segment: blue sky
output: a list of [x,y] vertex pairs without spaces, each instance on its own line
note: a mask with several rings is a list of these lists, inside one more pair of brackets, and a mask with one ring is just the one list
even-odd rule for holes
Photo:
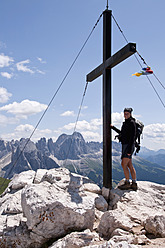
[[[86,0],[82,1],[74,0],[65,0],[61,1],[53,0],[12,0],[1,0],[0,5],[0,137],[5,140],[19,139],[23,137],[29,137],[34,128],[78,53],[101,13],[106,7],[106,0]],[[141,69],[134,56],[112,69],[113,109],[113,123],[120,128],[123,120],[123,108],[131,106],[134,110],[133,114],[145,124],[143,145],[151,149],[165,149],[165,109],[156,95],[145,76],[137,77],[131,75]],[[137,49],[154,71],[156,75],[165,86],[164,74],[165,40],[164,28],[165,18],[164,12],[165,6],[164,0],[153,1],[111,0],[109,4],[116,19],[128,40],[137,44]],[[57,139],[59,135],[63,133],[72,134],[79,107],[86,82],[86,75],[102,62],[102,18],[78,60],[60,90],[33,136],[34,142],[42,137]],[[89,84],[77,128],[83,135],[86,141],[102,141],[102,76],[100,78]],[[112,48],[113,54],[127,44],[113,21],[113,37]],[[151,75],[151,79],[165,104],[165,91]]]

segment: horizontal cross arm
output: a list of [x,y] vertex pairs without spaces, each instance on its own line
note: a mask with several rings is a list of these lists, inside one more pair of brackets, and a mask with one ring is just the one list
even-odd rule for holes
[[86,76],[86,80],[89,82],[91,82],[103,74],[105,69],[110,69],[117,65],[129,57],[136,52],[136,44],[134,43],[128,43],[128,44],[112,56],[107,59],[106,61],[96,68]]
[[136,44],[134,43],[128,43],[128,44],[112,56],[106,60],[105,65],[106,68],[112,68],[126,59],[132,55],[136,52]]

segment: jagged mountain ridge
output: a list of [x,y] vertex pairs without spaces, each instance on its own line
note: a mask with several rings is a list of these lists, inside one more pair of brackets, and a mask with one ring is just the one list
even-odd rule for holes
[[23,171],[32,170],[36,171],[36,170],[40,168],[43,169],[49,168],[49,169],[53,168],[57,168],[59,167],[49,156],[49,152],[46,156],[46,153],[43,154],[40,150],[38,150],[35,143],[22,138],[18,141],[6,142],[1,140],[1,147],[4,148],[0,152],[0,166],[1,170],[0,175],[7,178],[12,178],[13,174],[18,174]]
[[[88,177],[101,186],[102,185],[103,165],[102,152],[102,148],[103,144],[98,142],[86,142],[81,134],[76,132],[72,135],[61,134],[55,143],[52,139],[45,140],[47,139],[42,138],[36,143],[29,141],[24,150],[27,139],[21,139],[20,141],[16,141],[6,142],[0,139],[0,175],[5,177],[10,178],[15,174],[31,169],[35,171],[40,168],[45,169],[57,168],[61,166],[68,168],[71,172],[75,172]],[[137,171],[138,176],[138,180],[148,180],[154,182],[160,183],[164,183],[165,174],[165,170],[163,165],[159,165],[155,163],[152,163],[145,159],[138,156],[134,157],[134,163]],[[114,183],[118,183],[124,176],[120,163],[120,158],[121,144],[113,141],[113,175]],[[21,154],[22,148],[24,151]]]
[[83,137],[80,133],[76,132],[72,135],[68,135],[64,134],[60,135],[56,142],[53,142],[53,140],[49,138],[47,143],[45,138],[41,138],[36,144],[37,149],[41,151],[44,154],[50,154],[54,155],[57,159],[61,160],[70,159],[74,160],[79,159],[81,154],[87,154],[93,152],[98,152],[101,148],[102,150],[102,143],[96,142],[88,142],[86,143]]
[[[33,142],[23,138],[18,141],[13,141],[9,142],[9,141],[0,140],[0,176],[8,177],[11,178],[15,174],[31,169],[35,171],[40,168],[44,169],[56,168],[60,166],[56,163],[56,159],[61,160],[70,159],[75,160],[79,159],[82,154],[94,153],[98,151],[102,148],[102,144],[98,142],[92,142],[86,143],[83,137],[80,133],[75,132],[73,136],[64,134],[60,135],[56,142],[51,139],[46,140],[45,138],[41,138],[36,144]],[[13,168],[11,171],[11,166]]]

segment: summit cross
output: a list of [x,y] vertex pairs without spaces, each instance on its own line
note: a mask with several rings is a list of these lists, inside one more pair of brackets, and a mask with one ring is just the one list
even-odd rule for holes
[[124,47],[113,55],[111,55],[111,27],[112,11],[107,9],[103,13],[103,63],[96,68],[86,76],[87,82],[91,82],[103,74],[103,187],[107,188],[112,189],[112,138],[110,125],[111,123],[111,69],[132,55],[136,52],[136,43],[129,43]]

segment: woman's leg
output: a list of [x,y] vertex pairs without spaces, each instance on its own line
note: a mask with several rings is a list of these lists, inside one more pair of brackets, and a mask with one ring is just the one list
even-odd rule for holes
[[136,171],[132,163],[132,159],[131,158],[127,165],[129,168],[131,175],[132,179],[135,180],[136,180]]
[[131,159],[127,158],[123,158],[121,163],[124,173],[126,180],[129,180],[129,173],[128,164],[129,164]]

